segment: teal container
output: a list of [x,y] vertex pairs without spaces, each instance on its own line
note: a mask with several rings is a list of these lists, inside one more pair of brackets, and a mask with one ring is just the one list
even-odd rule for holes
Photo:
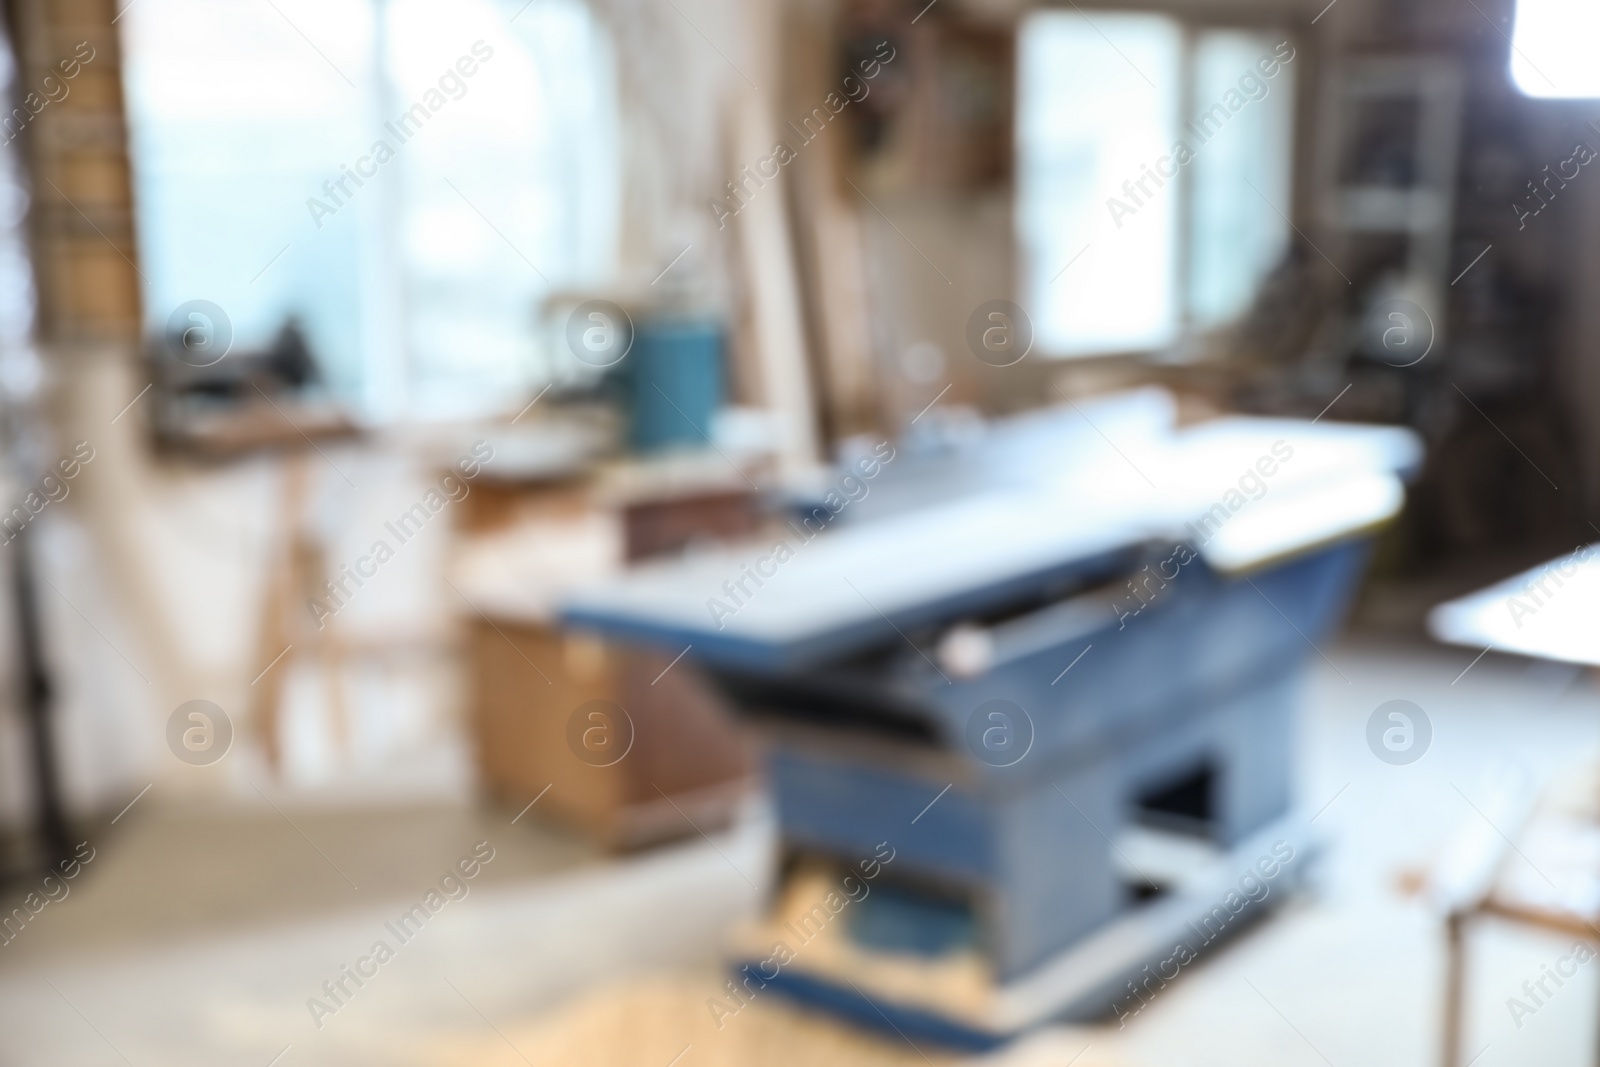
[[639,322],[632,351],[625,364],[630,414],[630,443],[637,452],[654,452],[687,446],[705,447],[710,439],[713,417],[724,401],[723,327],[712,320],[656,319]]

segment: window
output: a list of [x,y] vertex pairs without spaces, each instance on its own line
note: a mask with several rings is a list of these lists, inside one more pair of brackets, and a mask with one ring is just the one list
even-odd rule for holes
[[1224,323],[1245,311],[1260,280],[1283,256],[1291,231],[1286,215],[1290,205],[1290,156],[1292,140],[1292,74],[1283,68],[1271,81],[1258,77],[1268,95],[1253,102],[1238,88],[1240,79],[1263,55],[1272,56],[1276,41],[1258,34],[1218,31],[1199,34],[1193,53],[1193,129],[1211,127],[1207,109],[1228,105],[1230,91],[1245,97],[1246,104],[1198,149],[1186,175],[1191,184],[1190,258],[1187,284],[1188,308],[1193,326],[1207,328]]
[[236,346],[263,345],[290,315],[300,320],[333,390],[367,419],[476,413],[494,409],[552,373],[536,343],[539,302],[552,291],[605,281],[614,267],[619,191],[611,58],[604,35],[582,0],[549,0],[533,5],[497,0],[276,0],[270,4],[215,0],[144,0],[127,8],[124,50],[148,331],[160,331],[171,308],[198,297],[220,304],[233,323]]
[[1600,7],[1591,0],[1517,0],[1511,47],[1510,67],[1513,83],[1527,96],[1554,98],[1583,98],[1600,97],[1600,67],[1593,61],[1594,42],[1600,38]]
[[1049,11],[1025,19],[1019,40],[1018,221],[1025,294],[1040,351],[1052,356],[1077,356],[1169,348],[1187,332],[1223,324],[1246,309],[1262,277],[1281,258],[1287,243],[1291,144],[1293,49],[1267,34],[1229,30],[1192,30],[1164,15]]

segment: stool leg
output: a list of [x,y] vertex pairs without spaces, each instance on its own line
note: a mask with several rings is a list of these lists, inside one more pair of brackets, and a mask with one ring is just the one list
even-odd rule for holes
[[1444,998],[1443,1029],[1441,1048],[1441,1067],[1460,1067],[1463,1020],[1463,1009],[1465,977],[1465,915],[1453,911],[1446,919],[1446,968]]

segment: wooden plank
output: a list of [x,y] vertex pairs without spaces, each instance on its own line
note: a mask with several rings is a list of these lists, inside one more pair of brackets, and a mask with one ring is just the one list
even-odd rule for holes
[[[872,340],[874,328],[869,304],[866,253],[860,214],[841,178],[849,137],[856,133],[849,119],[804,146],[788,168],[793,178],[796,231],[807,317],[821,396],[821,420],[830,444],[851,435],[881,428]],[[803,114],[837,87],[838,27],[824,13],[796,5],[785,10],[786,112]]]
[[[754,194],[733,220],[747,286],[745,297],[752,355],[745,368],[752,401],[777,417],[777,455],[782,473],[802,473],[814,469],[820,459],[814,396],[806,350],[805,333],[784,193],[785,176],[782,172]],[[739,163],[730,169],[736,173],[745,163],[769,156],[774,138],[764,99],[754,95],[740,95],[732,112],[730,144]]]

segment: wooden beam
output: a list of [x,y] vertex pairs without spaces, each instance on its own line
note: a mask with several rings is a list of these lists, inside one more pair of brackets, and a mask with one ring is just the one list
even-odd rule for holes
[[38,336],[46,347],[63,343],[117,341],[137,343],[141,326],[140,276],[121,78],[121,61],[115,0],[17,0],[10,13],[20,76],[6,111],[6,133],[15,135],[27,167],[33,198],[30,226],[39,297]]

